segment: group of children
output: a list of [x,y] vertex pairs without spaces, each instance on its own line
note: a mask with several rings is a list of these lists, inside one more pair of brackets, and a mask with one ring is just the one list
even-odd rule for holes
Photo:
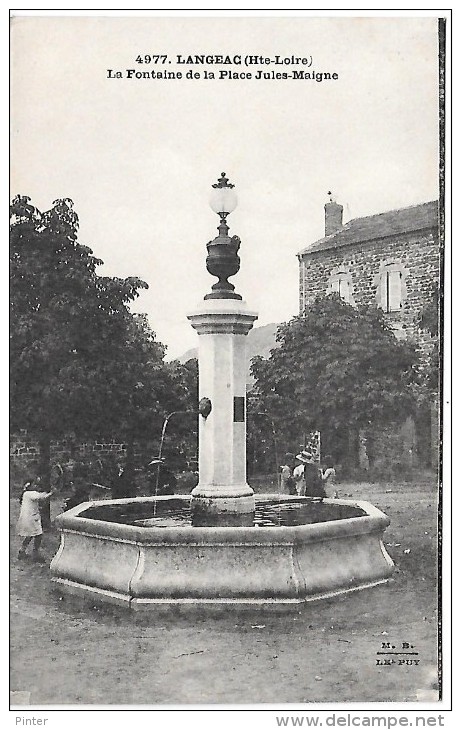
[[336,472],[331,457],[325,457],[323,468],[318,462],[313,461],[312,457],[306,450],[296,455],[288,452],[285,456],[284,463],[281,468],[280,485],[280,491],[285,494],[312,497],[325,497],[334,498],[338,496],[335,483],[336,477]]

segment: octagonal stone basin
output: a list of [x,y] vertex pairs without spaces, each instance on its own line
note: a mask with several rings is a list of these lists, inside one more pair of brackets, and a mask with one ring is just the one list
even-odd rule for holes
[[123,604],[134,609],[174,606],[179,607],[204,606],[291,608],[308,601],[376,585],[387,580],[393,571],[393,563],[383,544],[383,533],[390,521],[387,516],[368,502],[337,499],[316,500],[303,497],[287,497],[280,499],[272,494],[256,496],[255,524],[250,527],[194,527],[189,520],[190,497],[181,495],[86,502],[60,515],[55,522],[61,533],[61,545],[50,566],[53,584],[61,591]]

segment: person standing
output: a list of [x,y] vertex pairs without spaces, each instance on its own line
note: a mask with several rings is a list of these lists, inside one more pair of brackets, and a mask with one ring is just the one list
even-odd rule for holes
[[41,560],[40,548],[43,531],[40,510],[40,505],[49,500],[53,492],[47,492],[42,488],[40,477],[35,480],[35,485],[30,482],[25,484],[21,498],[21,507],[17,525],[17,534],[23,538],[23,540],[18,555],[19,560],[26,558],[26,550],[30,542],[33,541],[33,548],[32,555],[33,559],[37,561]]
[[316,498],[324,498],[326,495],[323,484],[319,463],[311,461],[306,464],[305,467],[306,496]]
[[321,474],[318,462],[314,458],[312,454],[305,449],[295,457],[301,464],[294,469],[293,475],[296,481],[297,492],[299,496],[316,497],[326,497],[322,481]]
[[332,498],[338,498],[338,493],[336,487],[336,471],[334,467],[333,460],[329,457],[325,457],[325,468],[321,471],[323,486],[327,497]]
[[293,471],[293,476],[295,483],[295,489],[298,496],[305,496],[306,492],[305,470],[305,466],[307,462],[304,452],[299,453],[301,454],[296,455],[296,459],[299,463],[295,467]]
[[292,495],[296,493],[295,486],[295,481],[293,477],[293,468],[295,459],[294,454],[288,452],[285,456],[284,463],[281,467],[280,484],[280,492],[284,494]]

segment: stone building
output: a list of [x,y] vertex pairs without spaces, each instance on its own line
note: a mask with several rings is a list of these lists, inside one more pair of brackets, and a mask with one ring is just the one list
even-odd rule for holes
[[[430,335],[417,327],[418,318],[424,306],[430,302],[434,286],[439,283],[441,265],[439,227],[439,211],[438,200],[351,220],[343,224],[343,207],[331,199],[325,206],[325,236],[304,248],[298,253],[299,265],[299,307],[301,313],[317,296],[336,291],[347,302],[354,306],[375,304],[382,308],[397,337],[411,337],[423,354],[430,349]],[[423,438],[424,422],[420,428],[421,436],[418,450],[418,435],[410,418],[403,431],[403,458],[413,467],[417,452],[425,452],[422,462],[438,462],[438,417],[433,408],[432,415],[426,428],[427,438]]]

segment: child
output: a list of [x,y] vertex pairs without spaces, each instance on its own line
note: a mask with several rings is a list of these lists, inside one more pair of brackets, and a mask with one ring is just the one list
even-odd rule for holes
[[21,506],[19,518],[17,524],[17,534],[23,538],[22,544],[18,554],[18,559],[24,559],[26,556],[26,548],[33,539],[33,559],[38,561],[42,558],[39,550],[42,538],[43,531],[40,513],[40,503],[50,498],[53,492],[45,492],[42,487],[40,482],[40,478],[37,478],[35,486],[28,482],[24,485],[21,501]]
[[325,462],[325,468],[322,472],[322,478],[323,484],[325,491],[327,497],[332,498],[338,498],[338,493],[335,486],[336,476],[336,472],[331,457],[326,457]]
[[295,456],[291,453],[287,453],[285,456],[284,463],[281,467],[280,484],[280,492],[288,495],[296,494],[295,483],[292,472]]

